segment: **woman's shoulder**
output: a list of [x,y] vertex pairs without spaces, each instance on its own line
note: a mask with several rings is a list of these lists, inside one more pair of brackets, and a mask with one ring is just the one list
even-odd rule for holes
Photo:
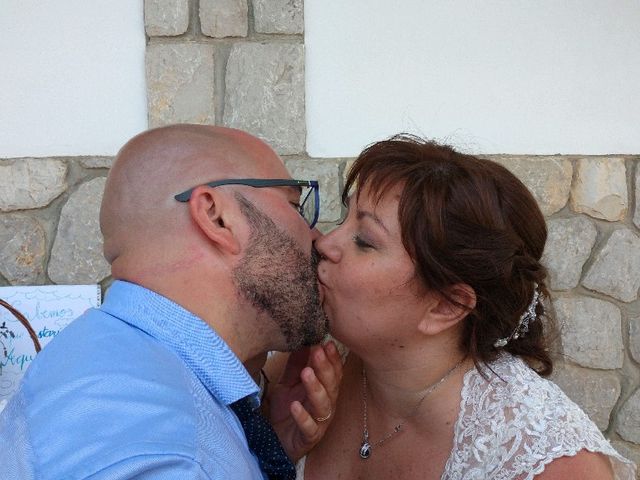
[[630,478],[619,473],[616,475],[612,470],[613,462],[605,455],[601,453],[591,452],[587,450],[581,450],[574,456],[565,456],[555,459],[546,466],[543,472],[536,476],[535,480],[564,480],[568,478],[576,478],[584,480],[601,480],[619,478]]
[[588,416],[552,382],[541,377],[522,360],[504,353],[497,359],[479,370],[473,369],[466,373],[461,396],[460,411],[454,433],[454,447],[443,478],[455,478],[462,473],[477,469],[479,473],[476,478],[491,478],[499,473],[500,478],[517,478],[526,473],[525,478],[530,479],[544,471],[546,465],[558,458],[565,456],[572,457],[582,450],[602,453],[610,457],[613,468],[619,473],[616,478],[632,478],[632,465],[616,452]]
[[475,395],[481,394],[486,401],[497,401],[506,408],[519,405],[521,409],[519,413],[539,415],[541,406],[543,411],[549,413],[556,408],[576,410],[583,412],[555,383],[541,376],[520,358],[504,353],[494,361],[470,370],[465,376],[463,393],[471,398]]

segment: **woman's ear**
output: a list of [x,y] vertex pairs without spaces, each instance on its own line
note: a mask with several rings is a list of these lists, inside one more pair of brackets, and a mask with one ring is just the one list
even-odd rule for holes
[[460,283],[451,286],[446,289],[446,295],[439,292],[431,292],[428,294],[431,298],[427,299],[428,304],[424,315],[419,324],[419,330],[426,335],[435,335],[457,324],[466,317],[470,310],[474,308],[476,304],[476,298],[475,291],[469,285]]
[[216,190],[206,186],[199,186],[194,189],[189,200],[189,211],[192,218],[203,234],[220,250],[232,255],[237,255],[241,250],[241,245],[237,235],[236,215],[240,212],[233,202],[231,197],[220,190]]

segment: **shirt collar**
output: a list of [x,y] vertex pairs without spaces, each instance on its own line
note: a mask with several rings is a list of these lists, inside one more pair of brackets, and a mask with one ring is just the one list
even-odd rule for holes
[[228,405],[246,396],[251,395],[253,404],[259,404],[258,387],[240,361],[223,339],[203,320],[167,298],[141,286],[117,279],[109,288],[101,310],[145,332],[167,346],[181,358],[211,393],[222,402]]

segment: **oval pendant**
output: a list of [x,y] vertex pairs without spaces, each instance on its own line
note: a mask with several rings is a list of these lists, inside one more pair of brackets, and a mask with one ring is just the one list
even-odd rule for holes
[[359,451],[360,456],[362,459],[366,459],[370,457],[371,453],[371,447],[369,443],[365,440],[362,444]]

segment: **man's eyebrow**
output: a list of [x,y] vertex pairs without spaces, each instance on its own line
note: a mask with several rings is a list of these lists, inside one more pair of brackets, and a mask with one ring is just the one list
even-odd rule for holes
[[388,234],[390,234],[389,230],[388,229],[384,224],[380,218],[373,213],[363,210],[357,210],[356,213],[356,217],[359,221],[365,218],[369,218],[371,219],[377,224]]

